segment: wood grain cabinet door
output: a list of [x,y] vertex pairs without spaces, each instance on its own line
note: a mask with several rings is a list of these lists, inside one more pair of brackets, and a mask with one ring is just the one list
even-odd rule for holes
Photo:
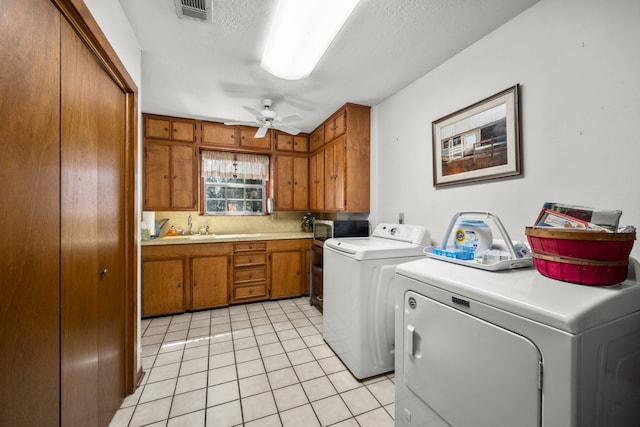
[[309,185],[310,189],[309,194],[309,209],[313,211],[323,211],[325,208],[325,158],[326,150],[322,150],[310,156],[309,165],[309,178],[310,180]]
[[303,153],[307,153],[309,150],[309,136],[305,134],[305,135],[300,134],[298,135],[293,136],[293,151],[296,152]]
[[178,259],[146,260],[142,262],[142,282],[144,285],[142,288],[142,317],[182,312],[185,308],[184,299],[184,259]]
[[192,278],[191,290],[192,290],[191,308],[196,309],[211,308],[228,304],[229,256],[207,256],[191,258]]
[[262,151],[269,151],[271,148],[271,134],[269,131],[263,138],[255,138],[257,128],[251,127],[239,126],[240,132],[240,148],[261,150]]
[[293,136],[282,132],[278,132],[275,134],[276,140],[276,150],[283,151],[293,151]]
[[196,168],[195,161],[195,148],[188,145],[176,144],[171,147],[171,208],[176,209],[195,209],[197,203],[195,173]]
[[191,142],[195,142],[195,122],[192,120],[180,120],[172,119],[172,131],[171,135],[173,140],[178,141]]
[[297,211],[303,211],[308,209],[309,193],[309,176],[308,161],[307,157],[293,157],[293,162],[292,166],[293,170],[293,185],[292,189],[293,195],[293,209]]
[[290,210],[303,211],[308,209],[309,193],[309,176],[308,161],[307,157],[286,155],[279,155],[276,160],[275,179],[275,208],[277,211]]
[[325,169],[326,173],[325,180],[325,208],[329,211],[336,211],[344,209],[345,195],[345,137],[340,137],[326,149],[326,162]]
[[197,202],[196,190],[197,186],[195,174],[196,168],[196,148],[190,145],[182,144],[153,142],[145,145],[144,178],[144,210],[178,210],[195,209]]
[[169,144],[148,143],[145,147],[144,182],[144,189],[145,193],[144,202],[144,206],[146,210],[170,209],[171,205],[171,148]]
[[276,158],[275,179],[275,211],[286,210],[291,210],[293,207],[293,160],[292,156],[285,155],[281,155]]
[[167,140],[171,138],[171,124],[170,119],[150,118],[149,116],[145,121],[145,137],[152,138],[165,139]]
[[278,252],[271,253],[271,298],[278,298],[295,296],[303,294],[303,279],[304,273],[302,263],[302,253],[299,249],[294,251]]
[[236,146],[236,128],[233,126],[227,126],[222,123],[212,122],[203,122],[201,126],[201,144],[204,146],[209,146],[232,147]]

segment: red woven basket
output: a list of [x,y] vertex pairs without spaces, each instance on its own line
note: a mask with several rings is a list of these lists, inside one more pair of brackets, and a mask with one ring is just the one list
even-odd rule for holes
[[601,286],[614,285],[622,282],[626,279],[630,253],[636,238],[636,232],[624,233],[612,233],[584,230],[532,227],[526,227],[525,233],[531,246],[534,264],[536,268],[542,275],[562,281],[586,285]]

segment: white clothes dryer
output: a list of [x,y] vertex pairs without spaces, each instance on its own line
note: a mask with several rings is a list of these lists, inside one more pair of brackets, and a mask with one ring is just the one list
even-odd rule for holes
[[545,427],[640,426],[640,285],[638,281],[640,264],[631,258],[627,280],[619,285],[608,287],[594,287],[566,283],[544,277],[534,269],[507,270],[500,272],[490,272],[427,258],[399,265],[396,274],[396,335],[395,372],[396,391],[395,412],[396,426],[494,427],[498,426]]
[[430,236],[425,227],[413,225],[380,223],[369,237],[338,238],[328,239],[324,245],[323,274],[323,338],[357,379],[361,379],[391,371],[394,367],[394,317],[395,305],[393,283],[397,264],[424,257],[423,248],[430,244]]

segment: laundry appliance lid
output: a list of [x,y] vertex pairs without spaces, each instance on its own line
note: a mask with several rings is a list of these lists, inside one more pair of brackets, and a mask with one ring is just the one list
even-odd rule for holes
[[424,247],[420,245],[380,238],[374,237],[366,238],[335,238],[325,241],[325,247],[348,255],[358,260],[396,258],[416,256],[424,256]]
[[574,284],[551,279],[543,276],[533,268],[529,269],[508,270],[497,272],[486,271],[428,258],[425,258],[398,265],[395,274],[419,281],[415,291],[420,292],[420,286],[430,286],[441,289],[458,297],[476,301],[556,328],[574,334],[581,332],[640,310],[640,285],[638,281],[640,273],[640,263],[631,257],[627,280],[619,285],[611,286],[591,286]]

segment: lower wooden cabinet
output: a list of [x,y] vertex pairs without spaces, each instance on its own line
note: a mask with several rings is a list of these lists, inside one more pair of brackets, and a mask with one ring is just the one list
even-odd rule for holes
[[231,268],[230,262],[233,247],[231,243],[169,245],[159,246],[143,246],[141,250],[142,258],[142,272],[141,295],[142,317],[148,317],[178,313],[186,311],[212,308],[229,305],[229,290],[228,286]]
[[273,241],[268,241],[268,249],[270,256],[270,270],[271,298],[275,299],[302,295],[306,293],[308,288],[308,269],[307,264],[308,254],[310,247],[310,240],[304,239],[296,241],[295,240]]
[[287,239],[283,240],[251,241],[231,243],[204,243],[177,245],[151,245],[142,247],[142,317],[148,317],[172,314],[193,310],[207,309],[233,304],[299,296],[309,293],[309,251],[312,239]]
[[142,316],[145,317],[182,312],[185,308],[184,295],[184,258],[178,258],[176,259],[146,260],[142,262],[142,276],[143,280],[142,295]]
[[191,258],[191,289],[192,293],[191,300],[191,309],[199,309],[211,308],[228,305],[228,292],[227,288],[229,273],[229,256],[225,255],[217,256],[197,256]]

